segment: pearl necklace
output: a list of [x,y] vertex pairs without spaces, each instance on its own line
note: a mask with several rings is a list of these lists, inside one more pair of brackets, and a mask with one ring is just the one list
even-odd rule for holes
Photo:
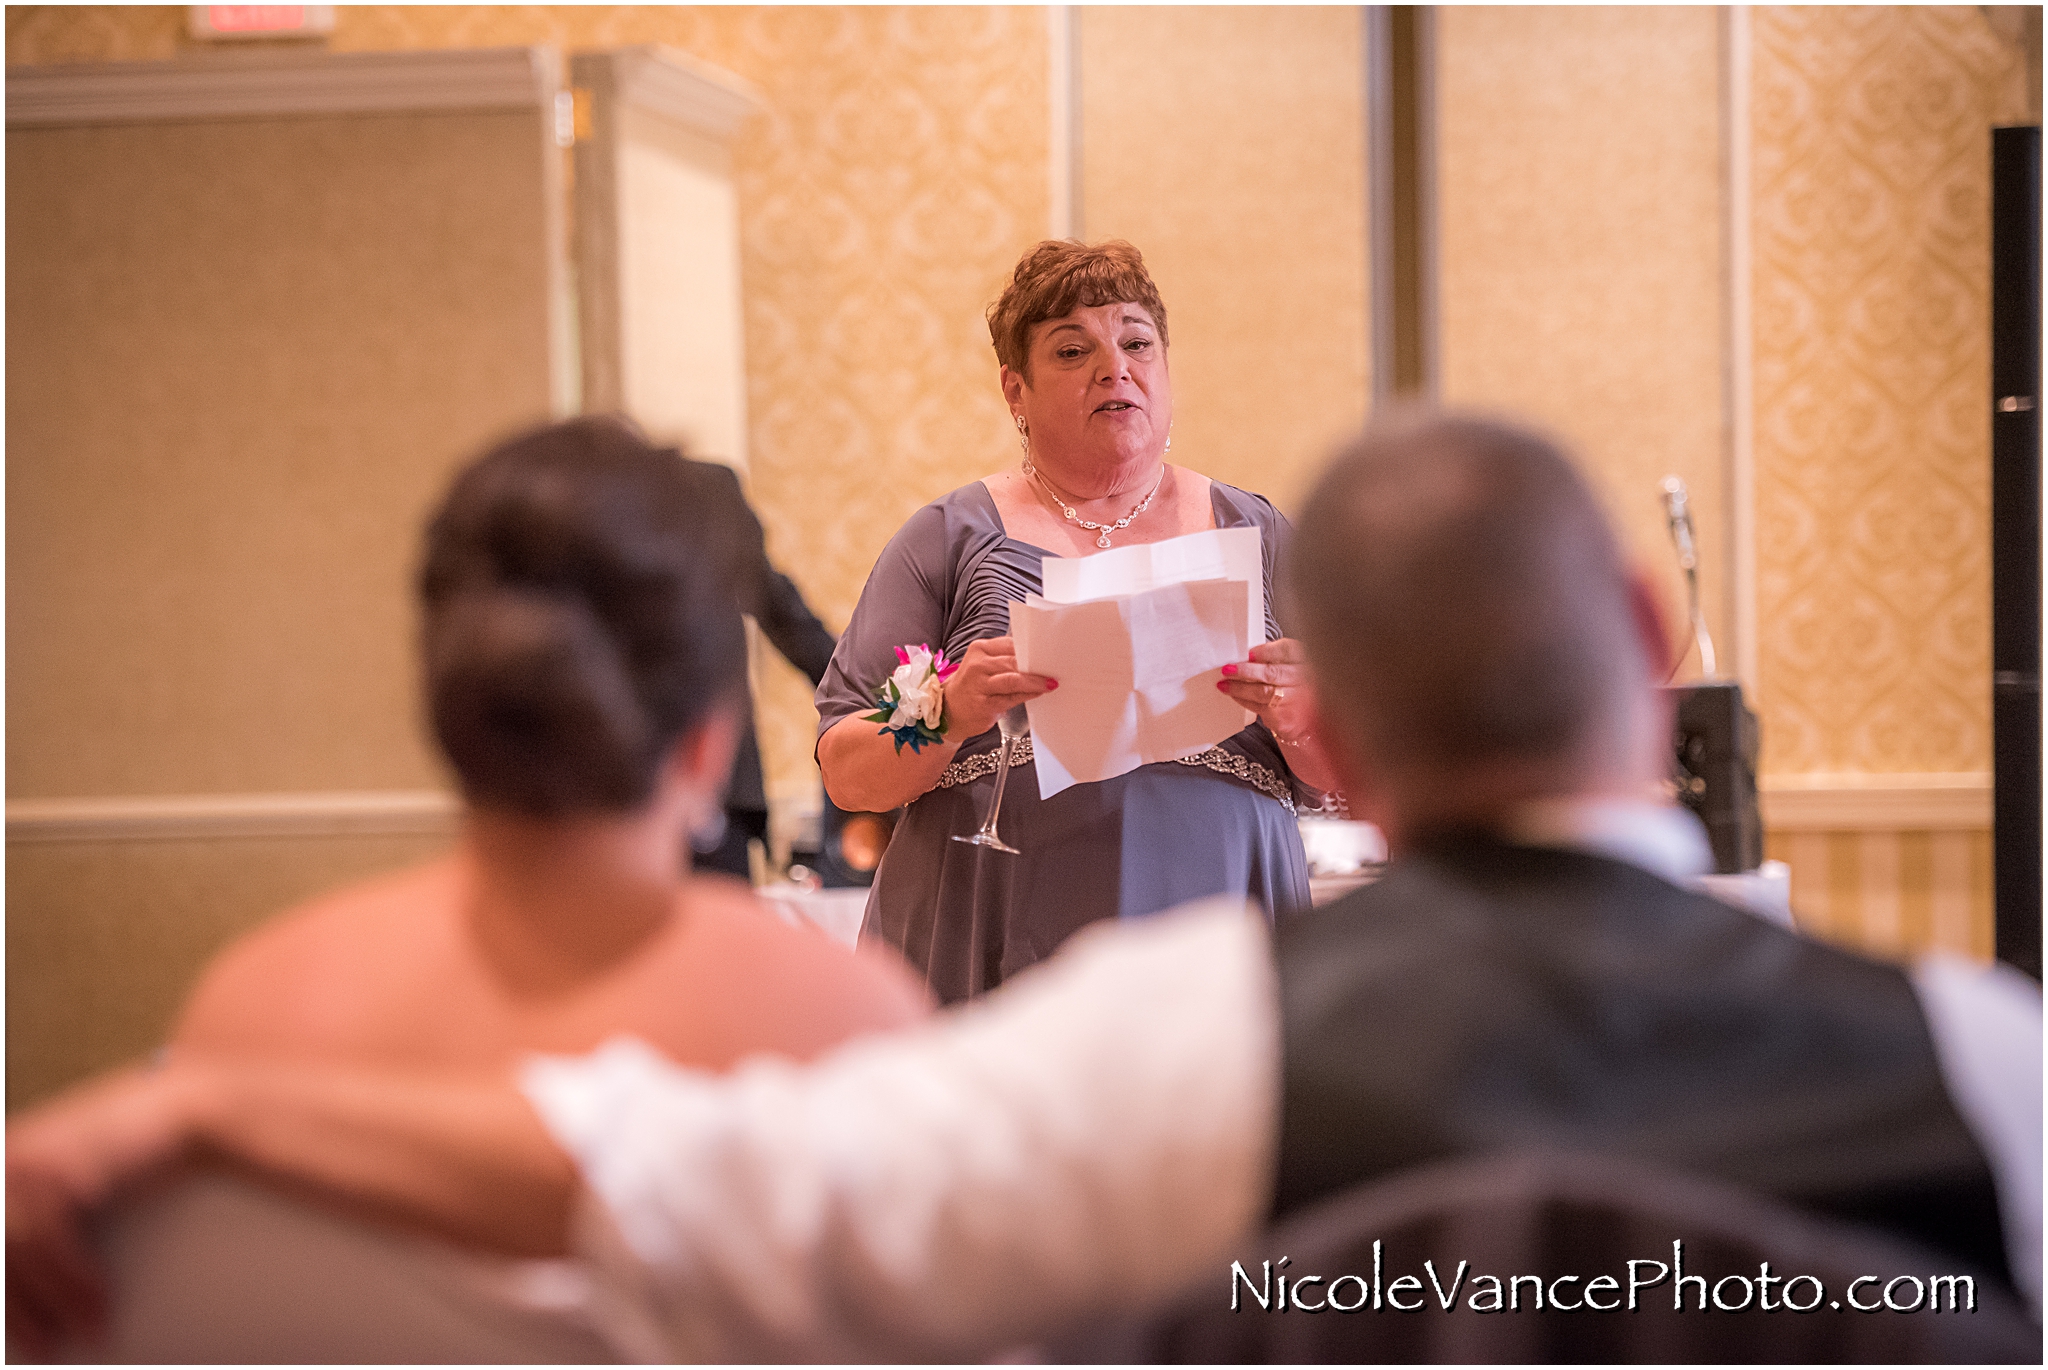
[[1082,518],[1076,509],[1065,502],[1037,469],[1027,456],[1023,464],[1023,473],[1038,483],[1061,510],[1066,518],[1085,530],[1097,532],[1096,546],[1107,550],[1111,545],[1110,538],[1112,533],[1124,530],[1132,521],[1147,509],[1161,486],[1166,468],[1164,463],[1151,491],[1127,514],[1112,524],[1101,523]]

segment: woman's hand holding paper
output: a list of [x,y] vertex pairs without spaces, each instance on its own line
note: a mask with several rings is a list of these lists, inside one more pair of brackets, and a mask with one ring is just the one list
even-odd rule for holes
[[1217,687],[1254,712],[1287,751],[1288,764],[1302,781],[1325,792],[1337,788],[1336,776],[1318,739],[1313,736],[1315,712],[1313,680],[1303,647],[1295,638],[1277,638],[1250,648],[1248,662],[1223,666],[1224,678]]

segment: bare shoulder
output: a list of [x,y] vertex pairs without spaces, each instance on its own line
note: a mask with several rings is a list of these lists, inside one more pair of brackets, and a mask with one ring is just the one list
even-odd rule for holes
[[1039,507],[1039,499],[1034,489],[1018,468],[1010,467],[982,477],[981,481],[994,504],[1006,530],[1016,531],[1023,527]]
[[317,896],[267,920],[217,953],[203,970],[180,1015],[172,1040],[181,1045],[219,1050],[295,1052],[339,1046],[374,1005],[380,985],[398,968],[418,968],[435,936],[445,931],[458,877],[454,858],[444,857],[419,866],[361,881]]
[[790,925],[766,907],[741,884],[719,882],[700,905],[702,949],[708,960],[726,967],[736,983],[748,984],[760,1000],[760,1020],[787,1023],[790,1039],[783,1048],[804,1056],[858,1033],[906,1026],[928,1016],[934,1005],[924,985],[901,958],[886,949],[866,946],[851,950],[815,928]]
[[1184,534],[1212,529],[1216,526],[1213,504],[1212,478],[1190,468],[1173,466],[1174,520],[1177,531]]

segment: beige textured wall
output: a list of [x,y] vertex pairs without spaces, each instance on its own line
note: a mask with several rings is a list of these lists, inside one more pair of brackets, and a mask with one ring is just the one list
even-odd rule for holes
[[[453,466],[491,436],[548,414],[548,152],[537,112],[202,122],[8,132],[8,791],[10,798],[413,789],[442,783],[417,723],[410,581],[425,513]],[[314,837],[289,841],[9,841],[7,896],[9,1106],[155,1043],[202,960],[233,931],[328,884],[422,854],[439,841]]]
[[177,841],[9,843],[7,866],[7,1109],[12,1110],[101,1067],[144,1054],[161,1043],[193,976],[217,947],[267,916],[320,890],[420,860],[447,844],[441,837],[320,837]]
[[1688,7],[1446,7],[1437,10],[1441,393],[1445,399],[1535,418],[1584,456],[1636,556],[1664,585],[1675,631],[1682,627],[1684,599],[1659,500],[1658,483],[1673,472],[1687,480],[1709,567],[1702,599],[1724,661],[1733,644],[1727,616],[1731,565],[1723,386],[1723,289],[1717,21],[1713,10]]
[[1755,378],[1759,645],[1769,769],[1788,772],[1948,772],[1989,771],[1989,130],[2017,54],[1997,41],[1976,7],[1891,9],[1762,8],[1755,12],[1753,67]]
[[[368,51],[549,43],[563,50],[662,42],[743,76],[763,92],[769,112],[748,125],[732,150],[742,218],[751,493],[770,536],[770,551],[832,627],[842,625],[882,544],[918,505],[999,465],[1010,451],[981,313],[1023,251],[1047,229],[1047,16],[1040,8],[914,8],[539,6],[338,6],[329,51]],[[186,46],[180,7],[14,7],[7,11],[8,62],[170,58]],[[770,653],[761,726],[771,790],[812,788],[809,684]]]
[[13,797],[412,788],[439,783],[416,723],[410,578],[424,515],[453,466],[494,433],[547,416],[545,203],[537,116],[515,113],[10,130],[7,147],[8,794]]
[[1126,237],[1142,250],[1169,309],[1175,391],[1174,459],[1293,509],[1332,446],[1362,423],[1370,394],[1362,29],[1357,8],[1077,8],[1083,149],[1079,225],[1086,238]]

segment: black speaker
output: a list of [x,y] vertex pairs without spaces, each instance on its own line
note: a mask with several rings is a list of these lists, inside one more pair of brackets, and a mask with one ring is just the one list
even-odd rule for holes
[[1756,778],[1759,735],[1757,716],[1746,706],[1738,681],[1712,680],[1666,690],[1675,700],[1674,778],[1680,801],[1698,815],[1707,829],[1718,874],[1755,870],[1763,859],[1763,835]]
[[1992,465],[1991,469],[1995,944],[1998,958],[2039,978],[2042,964],[2041,649],[2041,432],[2040,428],[2042,215],[2041,137],[2038,125],[1992,130]]

